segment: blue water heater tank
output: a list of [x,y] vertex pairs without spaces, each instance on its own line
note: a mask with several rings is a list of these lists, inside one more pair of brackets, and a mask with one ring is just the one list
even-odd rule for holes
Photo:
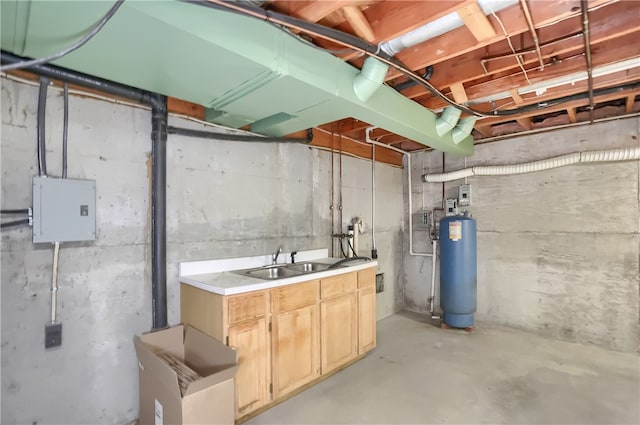
[[456,216],[444,217],[440,222],[440,304],[443,311],[443,322],[451,327],[464,328],[473,326],[474,322],[473,314],[476,310],[477,304],[477,266],[476,221],[470,217]]

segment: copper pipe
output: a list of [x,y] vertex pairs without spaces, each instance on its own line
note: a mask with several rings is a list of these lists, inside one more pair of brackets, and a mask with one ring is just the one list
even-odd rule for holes
[[334,223],[334,141],[335,137],[334,134],[332,126],[331,139],[331,183],[330,205],[329,207],[331,215],[331,229],[330,233],[331,243],[331,257],[334,257],[334,249],[335,241],[333,236],[335,232],[334,231],[335,224]]
[[520,0],[521,5],[528,25],[530,31],[532,35],[533,40],[538,57],[540,65],[540,70],[544,70],[544,63],[541,52],[538,38],[528,5],[527,6],[526,0]]
[[587,69],[588,81],[589,103],[590,123],[593,124],[594,120],[594,102],[593,81],[593,77],[592,73],[593,69],[592,63],[590,43],[589,14],[588,16],[588,0],[581,0],[581,8],[582,22],[584,41],[584,46]]

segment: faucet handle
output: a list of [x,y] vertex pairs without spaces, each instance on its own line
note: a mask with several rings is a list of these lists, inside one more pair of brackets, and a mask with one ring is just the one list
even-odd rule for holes
[[290,254],[291,259],[291,263],[294,264],[295,262],[295,255],[299,252],[295,251],[292,251]]

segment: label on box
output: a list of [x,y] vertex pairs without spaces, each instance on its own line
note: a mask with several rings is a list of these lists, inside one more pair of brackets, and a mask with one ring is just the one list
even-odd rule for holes
[[155,425],[163,425],[163,407],[161,403],[156,399],[155,400]]
[[462,222],[459,221],[449,222],[449,239],[453,241],[457,241],[462,239]]

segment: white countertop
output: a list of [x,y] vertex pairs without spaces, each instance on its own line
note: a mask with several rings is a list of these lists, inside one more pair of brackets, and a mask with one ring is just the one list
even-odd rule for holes
[[[319,279],[365,269],[377,266],[377,261],[354,262],[352,266],[348,264],[339,268],[304,274],[286,278],[270,280],[265,280],[253,277],[238,274],[232,271],[218,271],[207,273],[184,275],[180,275],[180,282],[196,287],[203,290],[221,295],[230,295],[244,293],[259,290],[268,289],[315,279]],[[341,259],[336,258],[317,258],[309,261],[327,264],[333,264]]]

